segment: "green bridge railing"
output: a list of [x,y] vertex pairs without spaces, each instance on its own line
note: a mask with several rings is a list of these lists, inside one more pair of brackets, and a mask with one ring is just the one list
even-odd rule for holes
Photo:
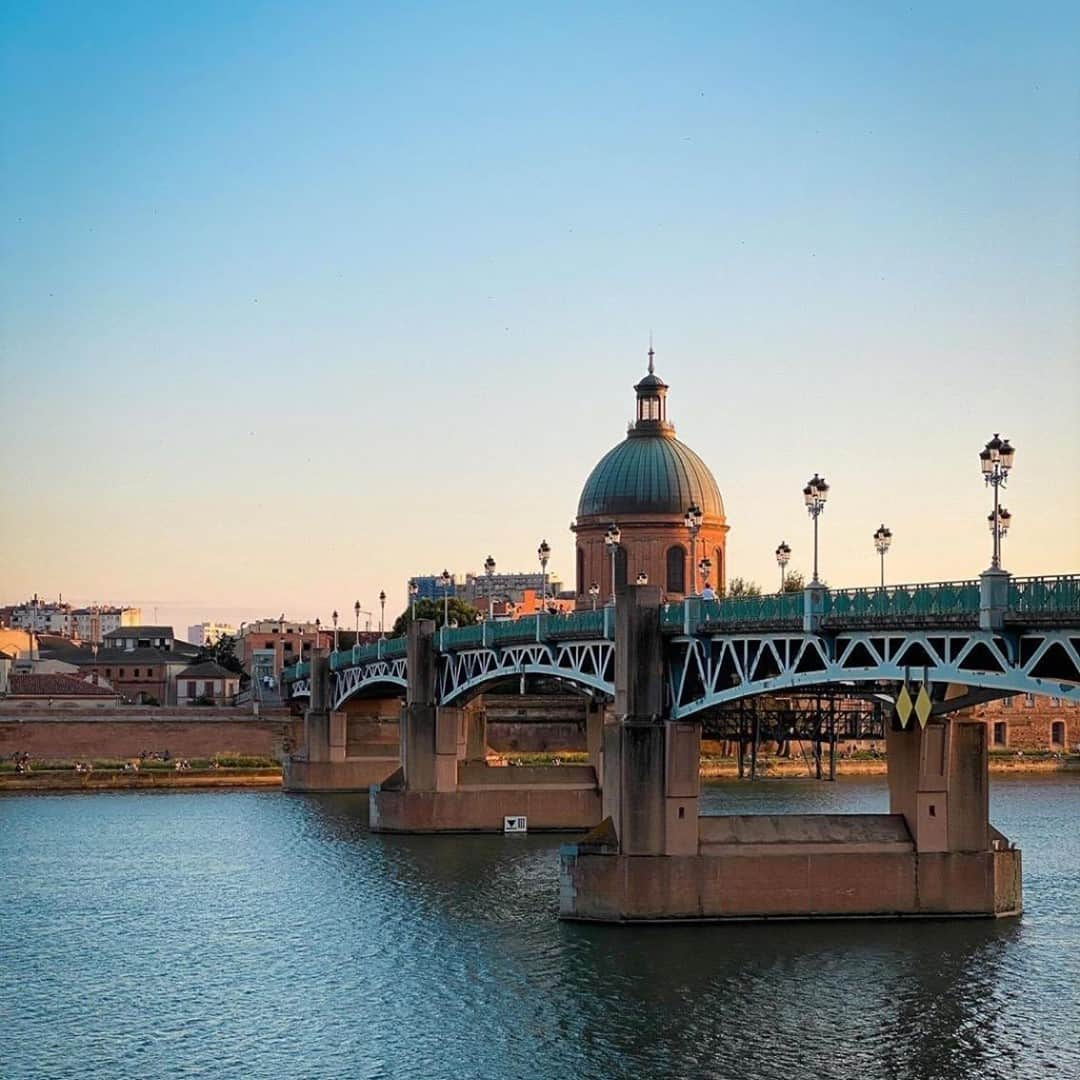
[[[969,623],[978,619],[980,607],[980,581],[964,581],[823,590],[820,612],[824,628],[858,624],[886,625],[914,620],[953,620]],[[660,612],[661,628],[668,633],[695,633],[739,628],[802,629],[806,598],[804,592],[701,601],[697,599],[663,605]],[[563,614],[527,616],[511,621],[495,621],[441,630],[436,633],[436,647],[441,651],[532,642],[614,637],[614,610],[608,607]],[[1063,619],[1080,620],[1080,574],[1010,578],[1006,618],[1014,621]],[[405,655],[406,639],[400,636],[332,653],[329,666],[335,671],[379,659],[395,659]],[[310,676],[310,661],[284,667],[281,678],[286,683]]]

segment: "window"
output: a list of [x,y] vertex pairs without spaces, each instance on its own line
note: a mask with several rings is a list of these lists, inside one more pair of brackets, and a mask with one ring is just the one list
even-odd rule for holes
[[105,675],[107,678],[111,678],[112,673],[111,668],[106,668],[105,671]]
[[123,678],[125,673],[124,674],[124,669],[119,669],[118,672],[118,677]]
[[197,696],[196,683],[194,680],[186,680],[186,693],[188,698],[193,698]]
[[290,641],[285,641],[283,645],[284,651],[289,652],[293,652],[293,643]]
[[992,740],[994,746],[1002,747],[1007,746],[1007,723],[1003,721],[994,722]]
[[1065,744],[1065,725],[1063,721],[1053,721],[1051,724],[1051,733],[1050,738],[1051,746],[1058,747],[1063,747]]
[[1025,696],[1025,707],[1029,708],[1034,707],[1034,694],[1028,692]]
[[264,648],[270,650],[274,649],[275,645],[273,641],[266,641],[264,644]]
[[686,590],[686,550],[680,544],[668,548],[666,559],[666,587],[668,592],[683,594]]
[[206,680],[204,683],[204,694],[211,697],[215,695],[215,683],[211,680]]
[[722,586],[725,580],[724,555],[723,550],[718,547],[714,550],[713,565],[710,571],[712,584],[714,589],[718,594],[722,595],[723,591]]
[[578,545],[577,552],[577,595],[584,596],[586,587],[585,580],[585,556],[584,549]]
[[1002,708],[1012,708],[1013,701],[1013,697],[1010,695],[1003,698],[1001,704]]
[[136,678],[140,677],[140,669],[136,668],[133,671],[133,677]]
[[1056,708],[1060,707],[1060,699],[1055,696],[1051,696],[1049,700],[1050,706]]

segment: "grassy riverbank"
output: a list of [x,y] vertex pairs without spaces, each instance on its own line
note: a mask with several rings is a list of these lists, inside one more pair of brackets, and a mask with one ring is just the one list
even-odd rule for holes
[[189,759],[187,768],[177,769],[175,761],[140,761],[137,771],[131,767],[134,760],[98,759],[88,762],[89,771],[77,771],[74,761],[61,759],[30,761],[30,771],[18,772],[12,762],[0,763],[0,793],[51,791],[256,787],[278,787],[281,783],[281,765],[269,758],[219,755],[211,759]]

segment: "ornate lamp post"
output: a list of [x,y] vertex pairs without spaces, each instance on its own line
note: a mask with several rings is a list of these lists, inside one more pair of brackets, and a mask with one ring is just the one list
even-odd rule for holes
[[597,603],[597,599],[600,591],[600,587],[598,583],[594,582],[589,585],[588,592],[592,601],[592,610],[596,611]]
[[816,473],[803,489],[804,500],[807,510],[813,521],[814,531],[814,545],[813,574],[811,585],[819,585],[818,566],[818,518],[823,511],[828,497],[829,487],[825,481]]
[[339,645],[338,626],[339,616],[337,610],[332,611],[332,620],[334,631],[334,651],[337,652]]
[[314,647],[317,651],[321,646],[321,620],[318,616],[315,621],[316,634],[315,637],[315,645]]
[[703,583],[708,583],[712,562],[707,556],[703,556],[698,562],[697,567]]
[[697,582],[696,551],[696,542],[703,520],[703,513],[695,502],[687,509],[684,519],[684,523],[690,533],[690,552],[691,570],[693,577],[691,595],[696,595],[698,591]]
[[381,590],[379,594],[380,608],[380,635],[385,637],[384,627],[385,625],[385,606],[387,597],[385,591]]
[[550,556],[551,549],[546,540],[542,540],[537,550],[538,559],[541,567],[542,587],[540,607],[537,611],[543,611],[546,605],[547,587],[547,566]]
[[[999,487],[1007,486],[1007,477],[1014,464],[1015,448],[1011,446],[1007,438],[1002,440],[997,432],[979,454],[981,469],[986,484],[993,488],[994,496],[993,518],[999,519]],[[1001,544],[1002,534],[1000,528],[993,528],[993,551],[991,569],[998,570],[1001,566]]]
[[408,587],[408,593],[410,601],[411,615],[411,621],[415,621],[416,617],[416,601],[419,591],[419,584],[414,580],[410,580]]
[[783,593],[787,565],[790,560],[792,549],[785,541],[781,541],[776,550],[775,555],[777,563],[779,567],[780,577],[779,592]]
[[440,578],[444,594],[444,626],[448,625],[449,619],[448,598],[451,581],[451,576],[448,570],[444,568]]
[[1012,516],[1009,510],[1003,506],[998,509],[995,519],[995,513],[989,514],[987,519],[990,530],[994,535],[996,529],[996,537],[999,551],[1010,526]]
[[890,547],[893,533],[882,523],[873,535],[875,547],[880,557],[881,571],[881,587],[885,588],[885,556]]
[[648,584],[648,574],[644,571],[640,571],[637,576],[636,581],[637,586],[644,586]]
[[359,645],[359,625],[361,610],[362,612],[360,601],[356,600],[354,604],[355,622],[355,631],[356,633],[355,644]]
[[605,534],[604,539],[605,545],[609,548],[611,561],[611,591],[610,602],[613,606],[615,602],[616,580],[616,560],[617,552],[621,538],[621,532],[616,523],[612,522]]
[[488,595],[488,619],[493,618],[493,577],[496,567],[496,562],[490,553],[484,563],[484,570],[487,577],[488,585],[487,589]]

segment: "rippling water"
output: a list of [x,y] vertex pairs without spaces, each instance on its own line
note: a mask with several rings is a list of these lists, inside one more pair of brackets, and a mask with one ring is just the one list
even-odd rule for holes
[[[257,793],[115,793],[0,798],[0,1077],[349,1077],[772,1077],[947,1078],[1080,1077],[1080,777],[994,780],[992,820],[1024,849],[1026,915],[1013,921],[801,923],[637,928],[569,925],[557,922],[556,837],[379,837],[367,833],[357,799]],[[770,783],[710,785],[703,799],[708,812],[881,811],[887,802],[883,782]]]

